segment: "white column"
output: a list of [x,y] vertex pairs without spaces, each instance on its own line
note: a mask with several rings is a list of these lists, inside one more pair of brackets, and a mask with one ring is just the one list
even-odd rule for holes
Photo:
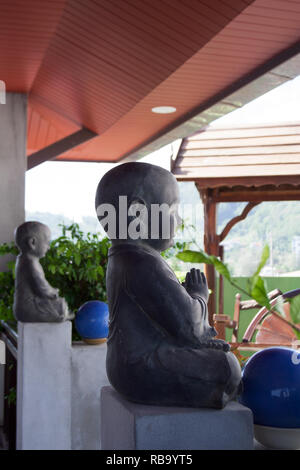
[[[25,213],[24,205],[25,195],[26,148],[27,122],[27,95],[20,93],[6,93],[6,104],[0,104],[0,243],[12,241],[14,236],[14,229],[24,221]],[[0,258],[0,271],[4,268],[5,260]]]
[[67,321],[63,323],[18,323],[18,349],[17,404],[17,450],[71,450],[71,322]]

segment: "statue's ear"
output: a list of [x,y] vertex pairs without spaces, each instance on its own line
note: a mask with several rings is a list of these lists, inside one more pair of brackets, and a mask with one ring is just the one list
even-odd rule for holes
[[128,235],[129,239],[135,240],[140,239],[148,239],[148,214],[147,205],[143,199],[139,198],[136,198],[130,202],[128,210],[128,219],[130,222],[128,228]]
[[130,202],[128,210],[128,215],[136,217],[138,212],[145,211],[143,210],[147,209],[147,206],[145,202],[142,198],[135,198]]
[[34,237],[30,237],[27,242],[28,245],[30,249],[34,251],[36,248],[36,238]]

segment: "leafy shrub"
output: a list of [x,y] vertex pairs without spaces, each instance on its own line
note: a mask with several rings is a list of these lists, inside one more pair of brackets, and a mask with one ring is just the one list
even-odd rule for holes
[[[196,263],[203,263],[213,265],[216,271],[230,282],[236,288],[250,298],[254,299],[259,305],[265,307],[272,312],[276,314],[284,315],[283,306],[283,301],[281,296],[279,297],[275,306],[271,307],[269,298],[267,292],[267,285],[265,280],[260,275],[260,273],[269,258],[270,252],[268,245],[265,245],[258,265],[254,273],[248,280],[248,286],[246,290],[234,282],[233,277],[227,265],[215,256],[207,254],[202,250],[195,251],[187,249],[177,254],[177,258],[185,262]],[[298,339],[300,339],[300,330],[298,324],[300,321],[300,295],[288,301],[291,303],[291,308],[290,312],[293,323],[290,324],[293,328]]]
[[80,230],[78,224],[75,223],[68,227],[62,225],[62,236],[52,241],[49,250],[46,255],[41,261],[48,282],[54,287],[58,288],[61,296],[65,298],[71,311],[76,312],[83,303],[90,300],[96,300],[107,301],[105,280],[108,256],[108,250],[110,246],[110,241],[106,238],[100,239],[99,235],[89,233],[86,235]]
[[[7,265],[8,271],[0,272],[0,319],[7,321],[14,320],[12,311],[14,291],[14,275],[15,261],[8,261]],[[14,243],[9,244],[5,243],[0,246],[0,256],[5,256],[10,255],[17,256],[18,250]]]

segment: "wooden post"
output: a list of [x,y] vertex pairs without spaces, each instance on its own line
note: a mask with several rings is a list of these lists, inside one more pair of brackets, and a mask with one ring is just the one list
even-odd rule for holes
[[[254,201],[247,204],[240,215],[235,217],[228,222],[219,236],[217,233],[217,228],[216,224],[217,220],[217,201],[220,201],[220,195],[217,188],[206,188],[200,187],[195,181],[195,184],[202,200],[204,207],[204,251],[208,254],[220,257],[223,262],[224,250],[220,244],[225,238],[233,227],[240,221],[245,219],[250,211],[262,201]],[[213,325],[213,315],[217,313],[216,310],[216,274],[214,266],[205,264],[204,271],[207,278],[208,286],[212,292],[209,298],[208,304],[209,318],[210,325]],[[223,279],[220,275],[218,314],[223,314]]]
[[[219,238],[216,233],[216,212],[217,206],[213,196],[213,189],[198,189],[204,205],[204,249],[207,254],[218,256],[219,252]],[[207,278],[208,286],[212,292],[210,295],[208,303],[209,319],[209,323],[213,326],[213,316],[216,312],[216,277],[214,265],[205,265],[205,274]]]
[[[219,296],[218,309],[218,314],[221,315],[224,313],[224,282],[223,277],[220,273],[219,276],[219,291],[218,298]],[[219,245],[219,255],[222,262],[223,262],[224,258],[224,250],[222,245]]]

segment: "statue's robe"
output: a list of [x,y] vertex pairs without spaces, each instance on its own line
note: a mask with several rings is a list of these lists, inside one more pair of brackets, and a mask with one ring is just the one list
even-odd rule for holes
[[205,300],[196,295],[191,297],[177,279],[174,273],[160,254],[150,247],[124,243],[110,248],[107,275],[107,289],[110,317],[107,353],[107,372],[109,380],[115,389],[128,400],[140,403],[156,405],[207,407],[222,408],[232,392],[236,390],[240,375],[240,370],[236,360],[231,353],[209,347],[214,333],[207,320],[207,306]]
[[14,300],[13,312],[16,319],[23,322],[59,322],[63,320],[68,313],[68,307],[64,298],[49,298],[49,293],[53,290],[46,279],[42,267],[37,259],[33,259],[21,254],[17,257]]

